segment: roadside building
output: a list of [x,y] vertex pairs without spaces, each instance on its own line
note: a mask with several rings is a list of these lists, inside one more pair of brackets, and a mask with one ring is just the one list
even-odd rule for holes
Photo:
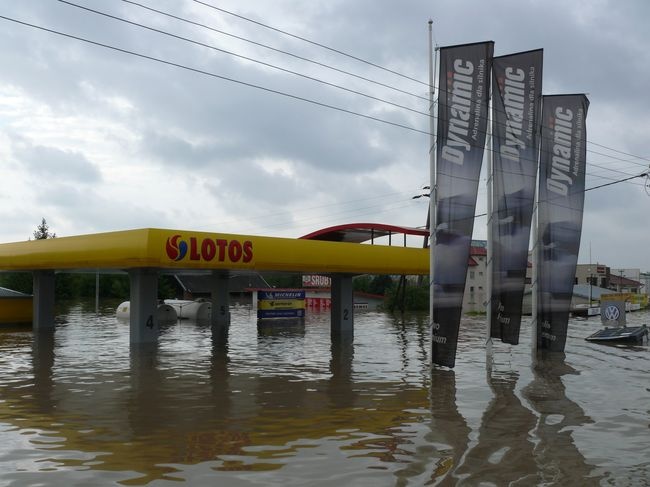
[[650,272],[643,272],[641,273],[640,274],[640,279],[639,279],[642,284],[641,292],[645,294],[650,294]]
[[576,268],[576,279],[575,284],[587,284],[607,289],[610,289],[610,279],[611,271],[609,267],[602,264],[597,263],[593,264],[578,264]]
[[474,312],[485,312],[487,299],[487,256],[486,241],[472,241],[469,260],[463,304],[463,313]]
[[641,282],[621,276],[622,275],[611,274],[608,288],[619,293],[631,293],[636,294],[640,293],[641,286]]

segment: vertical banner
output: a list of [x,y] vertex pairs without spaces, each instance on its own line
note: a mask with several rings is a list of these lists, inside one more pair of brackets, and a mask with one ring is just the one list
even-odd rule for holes
[[493,212],[489,221],[492,253],[491,297],[490,336],[511,344],[518,344],[528,259],[528,251],[537,177],[541,107],[542,69],[543,49],[503,56],[494,57],[492,69],[493,143],[492,202]]
[[454,367],[458,335],[474,220],[477,193],[487,129],[490,72],[494,43],[490,41],[479,43],[440,48],[440,65],[437,138],[435,238],[432,337],[432,362],[441,366]]
[[589,102],[584,94],[543,96],[538,214],[537,271],[538,280],[537,337],[537,348],[555,351],[564,351],[581,234],[584,200],[586,160],[586,118]]

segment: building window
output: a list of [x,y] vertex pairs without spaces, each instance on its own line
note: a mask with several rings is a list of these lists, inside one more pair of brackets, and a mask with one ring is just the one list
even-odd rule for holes
[[479,276],[483,276],[483,272],[481,271],[479,271]]
[[470,292],[474,292],[474,286],[470,286]]
[[475,271],[470,271],[470,279],[474,279],[475,277]]

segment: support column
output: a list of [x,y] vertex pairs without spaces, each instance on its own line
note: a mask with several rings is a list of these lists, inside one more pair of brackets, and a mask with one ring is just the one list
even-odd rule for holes
[[213,332],[227,330],[230,324],[229,297],[229,277],[228,272],[220,271],[213,271],[210,282],[211,298],[212,303],[211,324]]
[[332,275],[331,298],[331,332],[332,336],[341,335],[353,335],[353,296],[352,275],[336,274]]
[[33,330],[37,332],[53,330],[55,313],[54,314],[55,292],[55,275],[53,270],[45,271],[33,271]]
[[157,299],[158,273],[156,269],[148,268],[134,269],[129,271],[130,283],[130,343],[134,344],[139,343],[153,343],[157,341],[158,331],[158,325],[156,313],[158,304]]

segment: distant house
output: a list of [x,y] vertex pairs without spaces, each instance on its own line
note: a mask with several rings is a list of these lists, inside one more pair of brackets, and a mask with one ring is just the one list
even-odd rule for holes
[[463,312],[485,312],[487,299],[487,249],[483,241],[472,241],[472,245],[470,249],[470,253],[463,304]]
[[641,291],[642,283],[636,280],[631,279],[615,274],[611,274],[609,280],[609,289],[613,290],[617,292],[628,293],[640,293]]

